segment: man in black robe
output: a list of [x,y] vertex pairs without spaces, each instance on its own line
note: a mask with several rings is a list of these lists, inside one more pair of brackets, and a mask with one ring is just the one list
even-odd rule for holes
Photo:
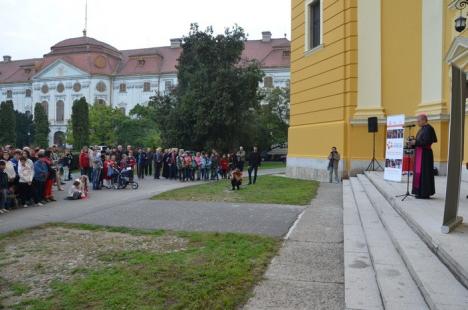
[[428,199],[435,194],[434,167],[434,163],[433,152],[431,148],[432,144],[438,142],[434,128],[428,124],[428,120],[426,115],[419,115],[417,118],[417,124],[420,128],[415,139],[409,141],[410,145],[414,147],[415,151],[414,160],[414,165],[413,184],[412,193],[419,199]]

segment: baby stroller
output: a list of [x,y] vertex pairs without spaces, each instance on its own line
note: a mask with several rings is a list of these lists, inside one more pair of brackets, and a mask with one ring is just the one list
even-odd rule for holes
[[114,189],[125,189],[130,184],[131,188],[135,190],[138,189],[139,185],[134,179],[132,174],[133,174],[132,168],[128,167],[121,170],[115,169],[116,176],[113,183]]

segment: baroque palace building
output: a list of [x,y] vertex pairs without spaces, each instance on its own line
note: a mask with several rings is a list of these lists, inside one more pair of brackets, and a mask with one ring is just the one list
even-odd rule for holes
[[323,180],[327,174],[328,156],[331,146],[336,146],[341,154],[340,170],[344,177],[360,172],[366,169],[372,157],[372,134],[368,133],[367,122],[368,117],[379,117],[379,131],[376,138],[376,157],[382,163],[385,156],[385,122],[388,115],[405,114],[407,123],[413,123],[418,114],[427,113],[440,141],[433,146],[435,163],[441,173],[446,173],[448,150],[448,126],[451,95],[450,67],[446,56],[459,50],[456,44],[466,44],[466,32],[459,33],[454,30],[454,20],[461,14],[455,7],[455,0],[292,0],[291,81],[291,109],[287,174],[296,177]]
[[[144,104],[157,93],[167,93],[177,85],[177,72],[176,68],[181,51],[182,39],[170,39],[170,46],[126,50],[119,50],[108,44],[86,36],[64,40],[52,46],[50,51],[41,58],[14,60],[9,56],[4,56],[0,64],[0,101],[12,100],[17,111],[28,113],[34,113],[34,103],[40,102],[47,112],[51,126],[50,143],[63,144],[73,101],[85,96],[90,104],[107,104],[121,109],[127,114],[136,104]],[[285,38],[272,38],[271,32],[264,31],[261,40],[250,40],[246,42],[242,58],[259,62],[265,76],[260,86],[268,88],[289,86],[290,74],[290,41]]]

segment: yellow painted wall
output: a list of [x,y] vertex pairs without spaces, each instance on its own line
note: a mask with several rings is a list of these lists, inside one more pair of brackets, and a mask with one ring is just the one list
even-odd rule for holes
[[[318,158],[325,159],[331,146],[337,146],[341,152],[345,163],[345,171],[351,169],[351,160],[369,160],[372,153],[372,135],[367,132],[367,124],[351,124],[357,103],[357,0],[324,0],[323,47],[309,55],[304,51],[305,29],[304,0],[292,0],[291,109],[289,136],[289,157]],[[421,103],[422,61],[422,0],[381,0],[381,75],[382,106],[386,115],[404,114],[408,117],[416,116]],[[433,146],[435,161],[446,162],[448,150],[448,122],[444,120],[431,121],[440,141]],[[444,16],[444,55],[446,54],[456,34],[453,28],[453,21],[458,13],[447,6],[452,0],[445,0]],[[450,87],[449,66],[445,65],[443,72],[443,101],[440,107],[443,114],[449,112],[450,102]],[[385,153],[385,125],[380,125],[376,141],[376,157],[383,160]],[[465,145],[465,154],[468,154],[468,141]],[[468,128],[465,134],[468,138]]]
[[347,147],[345,138],[349,130],[348,120],[356,104],[357,78],[357,26],[356,21],[357,17],[356,0],[323,0],[323,47],[310,54],[305,53],[305,5],[303,0],[292,0],[292,33],[291,74],[291,113],[288,145],[290,157],[302,157],[325,158],[328,154],[331,146],[336,146],[345,155]]

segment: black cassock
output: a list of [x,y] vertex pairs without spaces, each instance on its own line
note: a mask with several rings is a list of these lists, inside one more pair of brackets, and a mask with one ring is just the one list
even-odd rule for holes
[[433,152],[431,148],[432,144],[437,142],[436,134],[434,129],[431,125],[427,124],[418,131],[416,138],[414,162],[414,169],[412,193],[418,197],[427,198],[435,194],[434,169],[434,163]]

